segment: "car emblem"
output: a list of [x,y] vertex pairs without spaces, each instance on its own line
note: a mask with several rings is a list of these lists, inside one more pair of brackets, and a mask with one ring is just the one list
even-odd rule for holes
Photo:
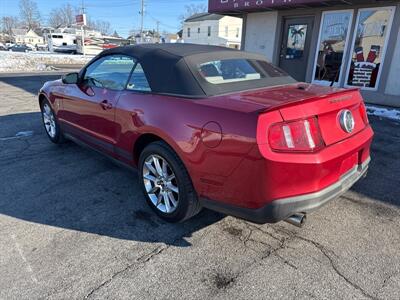
[[343,110],[340,112],[339,119],[339,120],[341,127],[345,132],[350,133],[353,131],[355,124],[354,118],[350,110]]

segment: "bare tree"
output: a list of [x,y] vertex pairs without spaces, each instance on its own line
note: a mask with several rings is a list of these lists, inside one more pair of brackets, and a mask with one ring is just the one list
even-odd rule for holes
[[120,38],[120,37],[116,30],[115,29],[112,35],[113,37]]
[[87,26],[91,29],[99,31],[104,35],[110,35],[112,31],[110,23],[108,21],[96,20],[88,19],[87,22]]
[[69,27],[73,24],[75,23],[75,17],[78,13],[79,9],[69,4],[66,4],[62,6],[63,7],[53,9],[51,10],[48,22],[48,25],[55,28],[62,27]]
[[1,20],[2,32],[6,34],[11,38],[12,34],[13,34],[12,29],[17,27],[18,23],[18,21],[17,17],[11,16],[3,16]]
[[24,23],[28,28],[32,29],[36,28],[40,26],[40,21],[41,17],[36,2],[35,2],[31,0],[20,0],[19,5],[21,18]]
[[179,16],[178,18],[181,24],[188,18],[195,14],[208,12],[207,11],[207,5],[203,4],[190,4],[184,6],[184,13]]

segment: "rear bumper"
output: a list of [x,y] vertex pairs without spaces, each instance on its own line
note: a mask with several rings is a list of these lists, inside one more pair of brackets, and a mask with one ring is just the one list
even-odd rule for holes
[[370,158],[369,158],[362,164],[356,166],[345,174],[335,183],[317,192],[313,193],[276,200],[258,209],[252,209],[235,206],[207,199],[202,198],[201,203],[204,207],[230,215],[251,221],[257,223],[274,223],[286,219],[296,213],[305,213],[310,212],[322,206],[328,202],[339,197],[344,193],[361,178],[366,175],[369,166]]

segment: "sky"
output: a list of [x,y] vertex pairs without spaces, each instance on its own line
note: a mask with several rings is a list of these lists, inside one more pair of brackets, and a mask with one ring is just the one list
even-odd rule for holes
[[[115,29],[121,36],[126,37],[130,30],[140,28],[140,13],[139,15],[141,0],[84,0],[87,16],[94,20],[99,19],[110,22],[112,29]],[[160,23],[159,28],[160,32],[164,31],[171,32],[177,32],[179,29],[179,17],[184,11],[184,6],[188,4],[203,4],[207,5],[208,0],[145,0],[144,29],[156,29],[156,25],[157,19]],[[53,9],[68,3],[74,6],[82,7],[82,0],[34,0],[37,4],[43,19],[46,20],[49,16],[49,12]],[[0,17],[10,15],[19,16],[19,11],[18,0],[0,0]]]

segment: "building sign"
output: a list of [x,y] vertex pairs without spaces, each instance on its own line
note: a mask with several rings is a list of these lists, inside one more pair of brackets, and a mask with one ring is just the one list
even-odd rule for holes
[[86,24],[86,14],[79,14],[81,15],[76,15],[76,24],[81,26],[85,26]]
[[[210,13],[223,12],[233,11],[237,10],[244,11],[253,11],[258,9],[267,8],[276,8],[286,6],[292,6],[310,4],[314,3],[321,4],[321,1],[313,0],[209,0],[209,5],[208,5]],[[326,0],[323,2],[328,2],[333,0]]]

